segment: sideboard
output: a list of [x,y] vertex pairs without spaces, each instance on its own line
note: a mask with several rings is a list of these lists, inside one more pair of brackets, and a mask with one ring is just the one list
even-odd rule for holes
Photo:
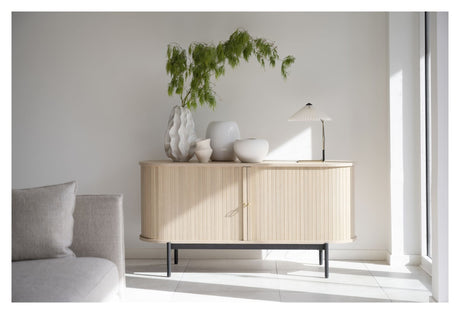
[[[141,161],[141,240],[159,243],[166,243],[169,250],[174,249],[176,264],[178,248],[286,248],[299,249],[310,248],[319,249],[321,262],[321,249],[327,249],[327,243],[342,243],[354,241],[353,176],[353,163],[336,161],[316,162],[274,161],[258,163],[220,162],[201,163],[195,162]],[[168,275],[170,271],[168,250]]]

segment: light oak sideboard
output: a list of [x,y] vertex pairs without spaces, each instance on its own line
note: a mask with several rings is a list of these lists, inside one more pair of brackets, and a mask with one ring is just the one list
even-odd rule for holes
[[[263,248],[262,244],[279,245],[285,244],[300,245],[350,242],[354,240],[353,175],[353,163],[329,161],[323,162],[267,162],[257,163],[219,162],[201,163],[195,162],[141,161],[141,240],[159,243],[173,243],[176,256],[178,248],[191,248],[193,243],[198,248],[230,248]],[[294,246],[280,246],[275,248],[297,248]]]

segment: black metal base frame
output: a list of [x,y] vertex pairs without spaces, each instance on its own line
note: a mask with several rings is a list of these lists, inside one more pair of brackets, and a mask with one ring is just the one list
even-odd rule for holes
[[329,254],[328,243],[318,244],[288,244],[246,243],[175,243],[167,242],[166,246],[167,250],[167,276],[171,277],[171,250],[174,250],[174,264],[178,264],[178,250],[181,249],[271,249],[294,250],[319,250],[319,265],[322,265],[323,261],[323,250],[324,252],[324,266],[325,278],[329,278]]

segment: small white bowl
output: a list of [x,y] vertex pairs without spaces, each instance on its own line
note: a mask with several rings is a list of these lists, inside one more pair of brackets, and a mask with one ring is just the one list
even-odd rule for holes
[[206,148],[203,149],[195,150],[195,154],[199,162],[204,163],[206,163],[210,161],[210,158],[212,154],[212,149],[210,148],[206,149]]
[[236,140],[233,145],[234,150],[238,158],[242,162],[253,163],[262,162],[266,156],[269,150],[269,144],[267,140],[263,139],[251,138],[246,138],[248,139]]
[[200,139],[195,142],[196,146],[195,149],[198,150],[205,149],[209,149],[211,148],[210,143],[211,140],[209,138],[207,139]]

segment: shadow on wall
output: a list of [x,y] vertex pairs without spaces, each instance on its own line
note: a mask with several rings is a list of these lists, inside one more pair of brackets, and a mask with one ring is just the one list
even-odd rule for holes
[[[321,159],[321,124],[319,121],[305,122],[292,122],[288,121],[289,115],[285,111],[278,108],[274,108],[274,112],[262,118],[255,118],[251,116],[240,115],[242,116],[230,115],[231,111],[227,108],[218,108],[215,116],[204,110],[199,112],[193,112],[198,137],[205,138],[207,125],[212,121],[225,120],[232,120],[236,122],[240,131],[240,138],[261,138],[266,139],[269,143],[269,152],[264,160],[296,160]],[[326,138],[328,135],[328,126],[326,123]],[[259,110],[256,107],[254,111]],[[293,108],[292,112],[296,111]],[[326,139],[326,146],[328,141]]]

